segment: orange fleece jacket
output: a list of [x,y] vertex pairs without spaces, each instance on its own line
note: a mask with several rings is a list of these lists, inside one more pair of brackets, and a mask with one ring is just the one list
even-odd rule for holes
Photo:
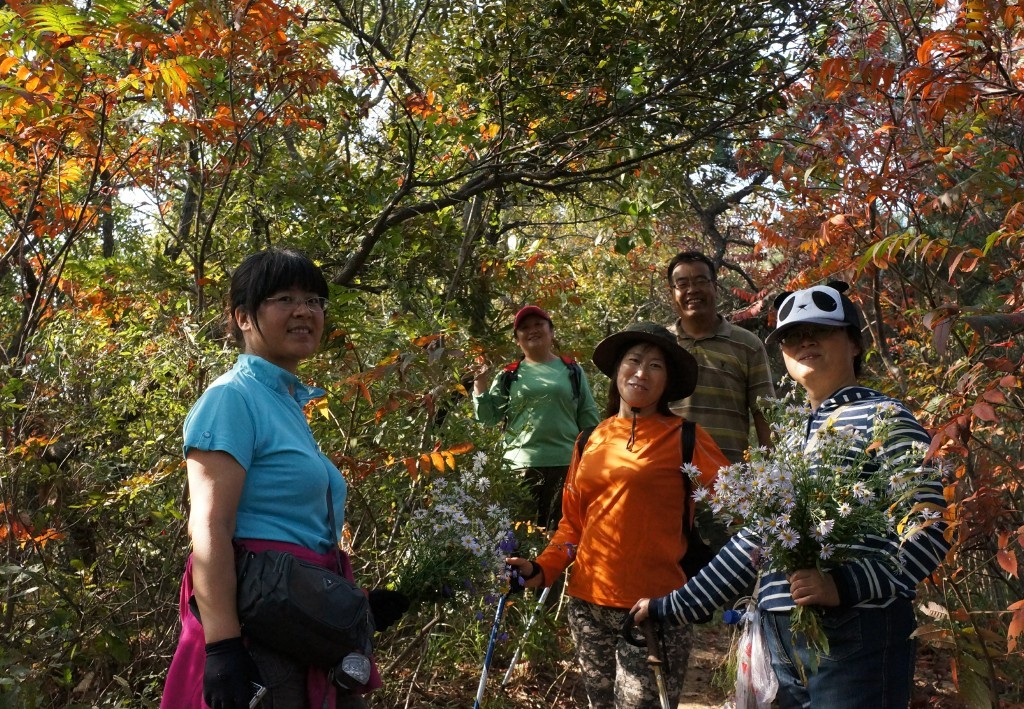
[[[633,420],[616,416],[603,420],[592,433],[581,458],[574,454],[563,492],[562,518],[550,543],[536,560],[542,568],[548,585],[576,558],[568,584],[568,595],[605,607],[630,608],[640,597],[662,597],[687,582],[679,563],[688,546],[683,531],[684,489],[681,468],[681,419],[657,414],[636,419],[635,440],[631,451],[626,448]],[[729,463],[709,434],[698,425],[693,463],[701,472],[700,484],[713,485],[720,467]]]

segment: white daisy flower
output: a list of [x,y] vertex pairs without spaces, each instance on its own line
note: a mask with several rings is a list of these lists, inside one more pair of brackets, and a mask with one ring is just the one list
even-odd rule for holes
[[695,479],[699,477],[701,473],[700,469],[691,463],[687,463],[681,466],[681,472],[686,475],[692,479]]
[[851,491],[854,497],[862,502],[867,502],[873,497],[873,493],[862,480],[853,484]]
[[778,530],[778,536],[783,546],[788,549],[794,549],[798,542],[799,542],[800,536],[796,531],[788,527]]

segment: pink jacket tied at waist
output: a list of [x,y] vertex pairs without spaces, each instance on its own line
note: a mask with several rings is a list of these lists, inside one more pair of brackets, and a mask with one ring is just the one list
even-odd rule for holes
[[[181,586],[179,612],[181,627],[179,642],[169,669],[160,709],[209,709],[203,699],[203,678],[205,663],[205,640],[202,626],[190,609],[189,602],[193,596],[192,559],[191,554],[187,561]],[[331,552],[320,554],[301,546],[283,542],[247,539],[236,540],[236,544],[249,551],[256,552],[271,550],[289,552],[297,558],[336,571],[350,581],[354,581],[351,563],[347,554],[340,552],[337,557]],[[322,669],[309,667],[307,679],[307,693],[310,707],[333,707],[336,703],[336,689]],[[363,692],[368,692],[381,686],[381,678],[374,662],[370,679]],[[339,557],[341,565],[340,571],[336,568]]]

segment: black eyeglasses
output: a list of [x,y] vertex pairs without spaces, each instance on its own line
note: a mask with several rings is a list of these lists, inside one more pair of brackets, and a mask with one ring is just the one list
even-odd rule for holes
[[300,304],[304,305],[312,312],[325,312],[328,305],[328,300],[320,296],[304,298],[286,295],[265,298],[264,302],[268,303],[283,310],[293,310]]
[[805,339],[817,342],[828,337],[837,332],[842,331],[842,327],[834,327],[822,325],[804,325],[788,330],[779,337],[780,344],[784,346],[791,346],[801,344]]
[[698,276],[691,279],[681,279],[675,280],[673,284],[675,289],[683,291],[687,290],[692,286],[696,288],[704,288],[711,284],[712,280],[703,276]]

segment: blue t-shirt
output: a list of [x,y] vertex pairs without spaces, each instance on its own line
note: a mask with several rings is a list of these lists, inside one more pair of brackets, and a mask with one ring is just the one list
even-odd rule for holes
[[241,354],[232,369],[218,378],[204,393],[189,412],[184,425],[184,452],[186,457],[190,449],[227,452],[246,470],[246,476],[237,512],[235,537],[291,542],[321,553],[329,551],[338,541],[331,538],[326,502],[329,479],[334,504],[336,533],[340,535],[347,489],[344,479],[338,470],[320,450],[314,439],[302,408],[307,402],[325,395],[324,390],[306,386],[293,374],[257,356]]

